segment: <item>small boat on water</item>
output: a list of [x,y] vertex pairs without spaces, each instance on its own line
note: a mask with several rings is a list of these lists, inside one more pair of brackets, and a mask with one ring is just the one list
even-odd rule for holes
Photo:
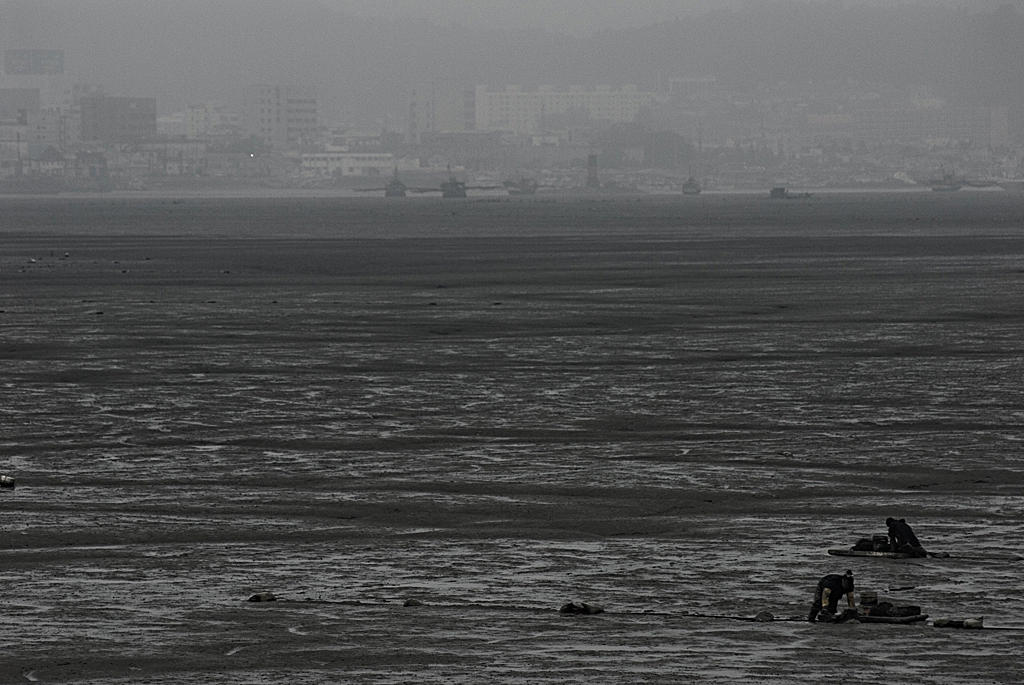
[[534,180],[523,177],[520,181],[505,181],[503,185],[507,189],[508,195],[512,196],[527,195],[536,195],[540,185]]
[[406,197],[406,193],[407,187],[403,182],[399,180],[396,168],[393,178],[385,188],[385,197]]
[[392,179],[387,186],[380,188],[356,188],[355,192],[373,192],[384,191],[384,196],[389,198],[396,197],[406,197],[407,186],[398,178],[398,168],[395,167]]
[[467,186],[466,182],[460,180],[454,175],[450,176],[448,180],[443,182],[437,187],[426,187],[410,188],[398,178],[398,171],[396,167],[391,181],[384,187],[362,188],[356,188],[355,192],[384,192],[384,196],[389,198],[406,197],[408,192],[417,193],[433,193],[440,192],[443,198],[466,198],[468,189],[492,190],[499,187],[494,185],[474,186]]
[[467,190],[494,190],[502,187],[495,185],[483,185],[469,186],[466,182],[459,179],[448,168],[450,175],[448,180],[443,182],[436,188],[419,188],[411,189],[412,192],[419,193],[430,193],[440,191],[442,198],[449,199],[462,199],[467,198]]
[[812,194],[808,192],[798,193],[791,193],[785,186],[778,186],[770,189],[769,196],[770,199],[793,199],[808,198],[812,197]]
[[682,186],[682,193],[685,195],[697,195],[701,193],[702,189],[699,183],[695,178],[691,176],[687,180]]
[[451,199],[461,199],[467,197],[467,184],[463,181],[459,180],[453,175],[449,180],[441,183],[440,187],[442,198]]
[[933,192],[951,192],[960,190],[963,185],[953,174],[946,174],[940,179],[932,179],[929,183]]

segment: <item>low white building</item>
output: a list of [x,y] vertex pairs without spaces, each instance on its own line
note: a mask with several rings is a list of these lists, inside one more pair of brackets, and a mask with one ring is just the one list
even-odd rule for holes
[[30,150],[30,168],[36,174],[52,176],[62,176],[67,165],[67,161],[61,152],[52,145],[36,145],[37,150]]
[[138,146],[139,151],[152,154],[152,172],[170,175],[181,175],[201,173],[205,169],[207,146],[206,141],[198,140],[180,139],[149,143],[143,143]]
[[346,150],[329,150],[315,153],[303,153],[302,158],[302,171],[304,175],[328,177],[340,176],[377,177],[390,175],[396,167],[401,171],[419,168],[418,160],[403,158],[396,159],[392,153],[351,152]]

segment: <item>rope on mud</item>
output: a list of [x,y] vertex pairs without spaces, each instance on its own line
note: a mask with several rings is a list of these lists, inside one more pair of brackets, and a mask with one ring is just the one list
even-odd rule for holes
[[[755,616],[737,616],[704,614],[688,612],[644,612],[637,614],[630,612],[620,612],[624,614],[641,615],[652,615],[679,616],[698,618],[767,623],[780,622],[806,622],[806,618],[801,616],[783,617],[774,617],[770,620],[759,619]],[[1024,631],[1024,627],[1018,626],[983,626],[982,628],[966,629],[971,631],[978,630]],[[849,623],[857,623],[858,621],[852,619]],[[934,625],[931,627],[943,627]]]
[[968,560],[977,561],[981,560],[988,561],[1006,561],[1011,562],[1024,561],[1024,557],[1018,554],[1008,553],[986,553],[964,554],[952,554],[944,552],[927,552],[927,558],[959,560]]
[[[770,620],[761,620],[756,617],[744,616],[715,615],[686,612],[671,613],[669,612],[659,612],[660,615],[681,615],[686,617],[743,621],[750,622],[761,622],[765,623],[778,622],[805,622],[807,618],[798,616],[788,617],[774,617]],[[1018,626],[984,626],[980,628],[966,629],[971,631],[978,630],[1024,631],[1024,627]],[[851,620],[850,623],[857,623],[857,620]],[[934,625],[931,627],[943,627]]]
[[[749,616],[710,614],[682,611],[602,611],[596,613],[614,616],[644,616],[677,617],[739,621],[753,623],[806,622],[806,617],[800,616],[761,618],[757,616]],[[535,612],[539,613],[560,612],[558,608],[546,607],[506,605],[471,604],[434,604],[435,607],[450,609],[460,608],[467,609]],[[284,605],[316,605],[321,604],[355,606],[366,608],[395,606],[384,602],[363,602],[351,600],[297,600],[275,597],[273,601],[277,601]],[[985,626],[981,628],[966,629],[972,632],[980,630],[1024,632],[1024,626]],[[418,602],[405,604],[406,607],[428,607],[432,605]],[[962,628],[947,627],[951,629],[964,629]],[[858,623],[854,619],[849,623]],[[269,595],[272,593],[259,593]]]
[[806,619],[801,617],[773,617],[770,619],[760,619],[756,616],[741,616],[704,614],[689,612],[673,612],[666,615],[726,620],[735,620],[749,622],[756,622],[763,623],[789,621],[806,621]]

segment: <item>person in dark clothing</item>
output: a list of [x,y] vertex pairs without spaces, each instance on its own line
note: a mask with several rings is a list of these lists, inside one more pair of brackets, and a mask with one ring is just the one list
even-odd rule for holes
[[897,520],[891,517],[886,519],[891,551],[915,554],[917,556],[926,556],[927,554],[916,536],[904,519]]
[[854,596],[854,578],[851,570],[847,570],[845,575],[833,574],[826,575],[820,580],[815,591],[814,600],[808,618],[808,622],[815,622],[820,612],[826,612],[828,616],[834,620],[840,598],[844,593],[847,597],[849,610],[856,611]]

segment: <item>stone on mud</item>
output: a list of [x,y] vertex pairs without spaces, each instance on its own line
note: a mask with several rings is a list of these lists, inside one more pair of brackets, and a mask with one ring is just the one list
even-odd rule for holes
[[604,608],[599,605],[582,602],[570,601],[559,608],[560,613],[569,614],[591,615],[605,612]]
[[933,626],[938,627],[972,629],[983,629],[983,617],[962,620],[948,619],[938,619],[934,621]]
[[277,599],[273,593],[268,591],[263,591],[265,592],[260,592],[253,595],[248,598],[248,601],[253,602],[263,602],[276,601]]

